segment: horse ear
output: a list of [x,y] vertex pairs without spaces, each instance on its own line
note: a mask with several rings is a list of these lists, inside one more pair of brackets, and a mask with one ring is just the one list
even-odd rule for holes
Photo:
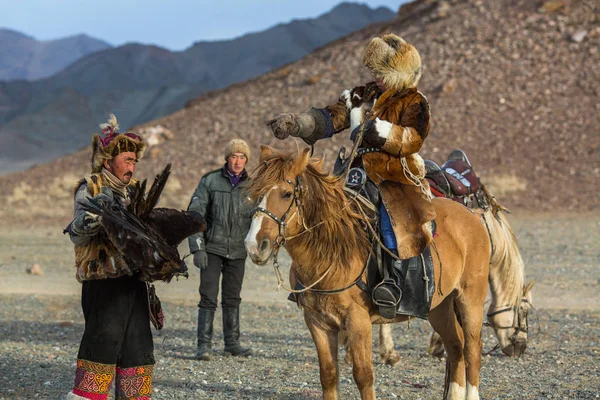
[[311,154],[311,148],[307,147],[300,152],[294,161],[293,165],[292,170],[293,175],[296,176],[302,173],[310,160]]
[[323,158],[321,159],[317,159],[311,164],[314,166],[318,169],[321,170],[325,162],[325,159]]
[[533,281],[528,282],[523,291],[524,293],[524,295],[526,295],[530,292],[533,287],[535,283],[535,280],[531,280]]
[[262,162],[265,159],[271,156],[273,152],[273,150],[271,147],[264,145],[260,145],[261,152],[258,160]]

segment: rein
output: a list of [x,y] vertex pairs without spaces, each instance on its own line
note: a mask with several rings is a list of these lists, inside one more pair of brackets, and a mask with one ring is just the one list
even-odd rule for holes
[[[362,270],[356,279],[351,283],[345,287],[334,289],[314,289],[314,287],[326,277],[334,266],[332,265],[324,272],[322,276],[310,285],[298,290],[287,287],[285,285],[283,277],[279,268],[278,255],[280,248],[285,247],[287,241],[296,238],[305,233],[311,231],[318,226],[326,222],[327,220],[321,221],[309,228],[306,225],[302,216],[301,211],[303,192],[302,177],[298,175],[295,183],[289,180],[285,181],[294,187],[293,197],[287,209],[280,219],[268,210],[262,207],[255,207],[250,214],[253,216],[257,213],[262,213],[268,216],[278,224],[279,232],[273,243],[273,248],[272,253],[274,270],[278,283],[276,290],[282,288],[291,293],[302,293],[311,291],[322,294],[335,294],[345,291],[358,284],[364,274],[368,264],[368,259],[366,260]],[[298,217],[304,230],[293,236],[287,238],[286,233],[287,224],[286,220],[294,203],[298,211],[297,217]],[[337,212],[339,213],[348,207],[352,202],[348,202]],[[296,215],[295,211],[290,218],[290,220]],[[358,207],[364,212],[360,206]]]

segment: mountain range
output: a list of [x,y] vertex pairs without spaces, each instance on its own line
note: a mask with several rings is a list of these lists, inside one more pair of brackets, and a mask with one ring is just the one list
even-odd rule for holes
[[152,120],[182,108],[187,101],[209,91],[249,79],[296,60],[324,45],[370,24],[393,18],[395,13],[384,7],[372,9],[365,5],[353,3],[341,3],[330,11],[316,18],[300,20],[278,25],[261,32],[247,34],[235,39],[210,42],[197,42],[184,51],[174,52],[152,45],[129,44],[96,52],[85,56],[51,77],[31,82],[23,81],[0,82],[0,171],[4,173],[20,169],[67,154],[88,144],[90,135],[96,129],[97,121],[102,121],[111,111],[118,116],[122,128]]
[[51,76],[86,55],[103,50],[113,47],[104,41],[81,34],[55,40],[41,41],[19,32],[10,29],[0,28],[0,77],[0,81],[19,80],[35,80]]

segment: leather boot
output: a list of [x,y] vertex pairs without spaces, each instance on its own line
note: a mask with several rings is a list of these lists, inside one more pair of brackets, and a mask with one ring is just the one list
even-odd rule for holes
[[224,343],[225,343],[224,350],[224,355],[229,356],[229,355],[236,356],[248,356],[252,354],[252,349],[242,347],[239,343],[240,332],[239,313],[239,306],[235,307],[225,307],[222,309],[223,313],[223,321]]
[[198,326],[197,339],[198,337],[196,359],[203,360],[207,361],[210,360],[210,354],[212,347],[213,323],[215,311],[203,308],[199,308],[198,313]]
[[372,301],[378,309],[380,315],[385,318],[392,319],[395,317],[397,308],[402,296],[402,290],[400,286],[402,286],[400,271],[401,271],[402,260],[397,260],[386,253],[384,253],[384,268],[387,268],[388,273],[388,277],[386,278],[373,289],[372,296]]

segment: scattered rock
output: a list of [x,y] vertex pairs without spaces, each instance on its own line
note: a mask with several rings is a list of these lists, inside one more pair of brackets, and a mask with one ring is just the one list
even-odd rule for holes
[[152,126],[148,126],[141,128],[137,133],[144,137],[150,147],[155,146],[164,142],[164,141],[173,139],[175,137],[174,133],[170,130],[166,128],[161,125],[156,125]]
[[44,273],[40,265],[40,264],[35,263],[37,264],[34,264],[30,267],[26,269],[26,272],[29,274],[37,276],[43,276],[44,274]]
[[453,93],[457,90],[458,83],[456,79],[450,79],[444,83],[442,87],[442,91],[443,93],[448,95]]
[[579,30],[571,35],[571,40],[576,43],[581,43],[579,42],[583,41],[587,34],[587,31],[585,30]]

